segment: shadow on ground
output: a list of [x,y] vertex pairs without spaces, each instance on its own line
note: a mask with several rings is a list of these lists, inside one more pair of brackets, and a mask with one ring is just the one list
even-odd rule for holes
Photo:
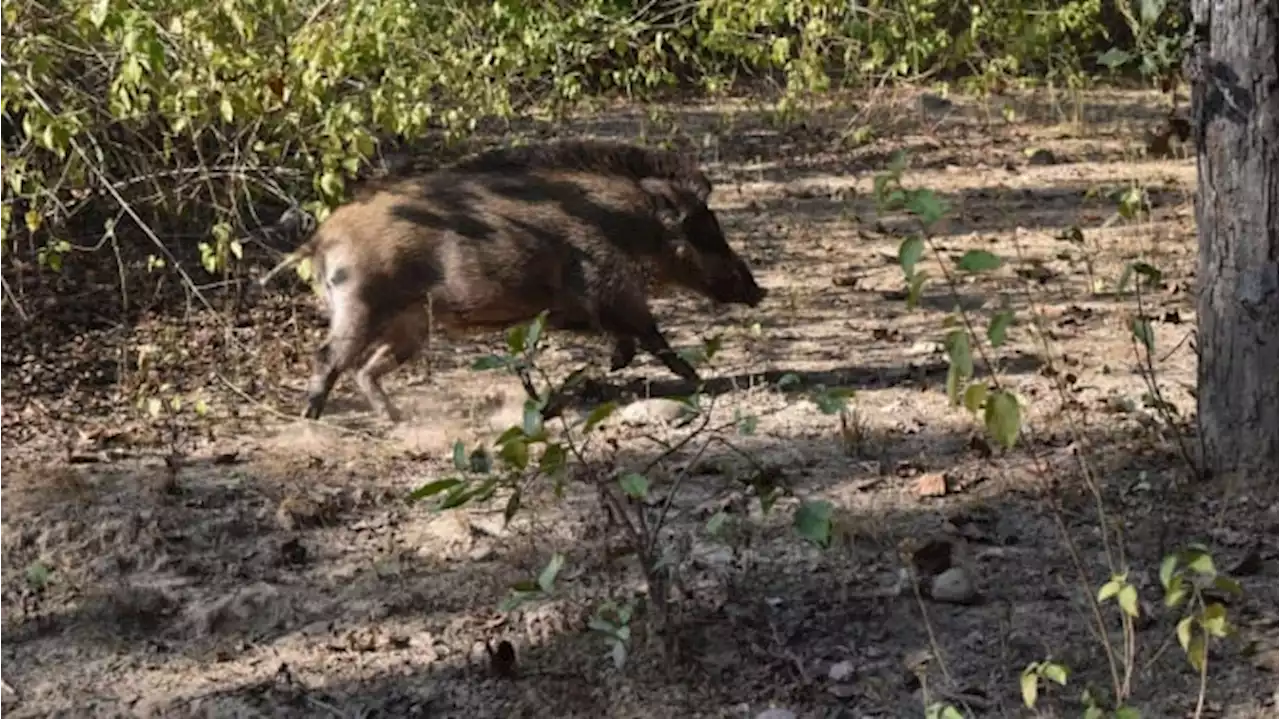
[[[1019,669],[1050,654],[1073,669],[1073,686],[1110,684],[1090,628],[1091,617],[1040,481],[1020,469],[1026,454],[980,459],[968,435],[927,432],[876,437],[881,450],[873,462],[837,453],[829,439],[740,439],[748,454],[793,457],[776,478],[800,496],[829,496],[837,506],[835,543],[824,551],[804,545],[788,527],[793,504],[785,499],[766,517],[733,469],[733,453],[708,455],[701,466],[719,470],[690,477],[667,519],[688,552],[676,563],[681,579],[669,630],[661,639],[648,634],[656,619],[639,619],[627,669],[612,670],[600,637],[585,628],[600,600],[625,601],[643,586],[632,557],[616,556],[622,530],[607,523],[588,492],[576,489],[545,518],[565,530],[535,536],[527,524],[503,530],[498,518],[481,511],[451,534],[421,506],[409,507],[384,483],[350,485],[324,466],[286,482],[251,470],[213,474],[192,466],[166,485],[162,468],[100,476],[91,492],[105,513],[79,524],[74,503],[27,504],[6,529],[6,562],[33,563],[57,531],[96,557],[71,586],[52,583],[52,593],[71,593],[67,611],[38,615],[5,602],[7,681],[15,687],[49,691],[60,663],[111,661],[142,670],[154,686],[168,671],[201,667],[211,690],[163,698],[132,683],[95,689],[99,701],[68,691],[82,709],[312,717],[327,706],[344,716],[606,716],[722,714],[744,703],[755,713],[772,702],[803,712],[861,711],[904,717],[921,711],[920,679],[903,665],[934,651],[919,667],[927,685],[984,716],[1017,715]],[[1170,639],[1175,620],[1162,611],[1153,569],[1176,542],[1205,541],[1224,569],[1240,567],[1246,595],[1230,605],[1233,620],[1246,627],[1274,620],[1276,543],[1270,496],[1218,483],[1179,492],[1171,482],[1175,458],[1130,454],[1115,436],[1089,437],[1109,514],[1126,517],[1125,553],[1151,617],[1137,631],[1143,653],[1132,702],[1150,716],[1172,716],[1189,706],[1196,677],[1177,651],[1156,651]],[[979,596],[966,606],[925,600],[927,624],[910,588],[898,590],[901,543],[949,535],[977,577]],[[1091,497],[1073,478],[1075,443],[1053,440],[1032,447],[1055,482],[1063,526],[1095,584],[1108,575]],[[1224,659],[1210,698],[1229,713],[1260,704],[1275,675]],[[569,558],[554,596],[501,617],[484,609],[497,606],[514,582],[536,575],[553,550]],[[912,496],[920,476],[944,471],[953,492],[884,507],[871,499],[876,492]],[[492,677],[481,642],[510,640],[518,651],[519,678]],[[718,507],[729,512],[731,531],[721,543],[698,529]],[[217,664],[249,658],[253,671],[227,674]],[[1074,693],[1046,696],[1047,706],[1066,710]],[[23,717],[23,703],[6,695],[6,708]],[[291,494],[289,481],[308,483],[308,494]],[[650,459],[623,454],[622,467]],[[411,463],[394,471],[417,475]]]

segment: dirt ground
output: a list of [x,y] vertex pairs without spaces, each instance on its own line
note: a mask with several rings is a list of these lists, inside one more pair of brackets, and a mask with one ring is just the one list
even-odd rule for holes
[[[674,575],[671,622],[660,638],[653,617],[637,616],[628,663],[619,671],[587,622],[602,602],[643,596],[646,581],[581,471],[558,500],[547,485],[529,489],[517,519],[503,527],[504,493],[476,507],[442,513],[404,500],[411,488],[452,474],[451,443],[489,441],[520,419],[521,388],[513,378],[468,368],[501,338],[436,345],[427,358],[390,376],[387,387],[409,418],[395,428],[372,416],[348,379],[339,385],[323,425],[295,420],[322,321],[302,284],[286,278],[238,314],[164,303],[127,331],[111,318],[111,301],[82,297],[82,323],[67,330],[52,303],[29,302],[27,324],[6,315],[3,348],[3,711],[10,716],[321,717],[754,717],[773,707],[804,717],[918,717],[939,700],[972,717],[1078,716],[1085,686],[1105,694],[1114,682],[1087,596],[1109,579],[1108,553],[1139,590],[1141,606],[1127,682],[1142,717],[1192,717],[1199,678],[1180,650],[1156,571],[1164,554],[1198,540],[1246,591],[1226,604],[1238,633],[1211,646],[1203,717],[1250,717],[1276,714],[1277,497],[1273,478],[1219,478],[1192,486],[1178,446],[1195,403],[1194,159],[1145,157],[1143,135],[1166,111],[1161,96],[1129,92],[971,99],[899,91],[843,99],[778,127],[749,104],[609,110],[550,132],[651,139],[676,127],[716,183],[711,205],[771,296],[758,309],[717,309],[684,294],[655,299],[656,313],[676,347],[721,331],[725,347],[706,374],[715,417],[757,416],[753,434],[728,434],[695,458],[696,441],[651,472],[655,497],[675,491],[663,536]],[[945,398],[944,319],[956,304],[938,269],[968,249],[988,249],[1008,259],[997,272],[958,280],[959,302],[983,328],[1004,292],[1019,317],[995,355],[1001,381],[1024,397],[1030,431],[1013,451],[992,450],[971,416]],[[595,472],[642,467],[687,430],[671,425],[660,397],[689,391],[652,358],[642,354],[628,371],[608,376],[627,404],[601,428]],[[934,277],[917,309],[907,309],[896,251],[911,222],[875,211],[872,180],[899,147],[911,153],[905,183],[934,190],[954,208],[922,264]],[[1157,383],[1178,420],[1166,423],[1143,380],[1130,329],[1139,299],[1113,290],[1125,264],[1141,258],[1164,273],[1140,307],[1155,327]],[[954,603],[918,594],[903,572],[928,539],[947,542],[975,589]],[[824,498],[835,505],[836,540],[824,550],[801,541],[790,524],[798,501]],[[1018,678],[1025,665],[1048,657],[1071,668],[1067,687],[1044,687],[1036,713],[1022,706]],[[498,612],[513,583],[535,576],[556,551],[567,558],[551,597]],[[553,334],[545,366],[562,375],[581,363],[607,363],[605,346]],[[844,424],[807,398],[818,386],[855,389]],[[765,472],[789,490],[766,514],[743,480]],[[506,639],[516,650],[516,676],[494,673],[484,643]],[[1114,191],[1145,188],[1150,214],[1118,218]],[[1119,615],[1111,602],[1102,615],[1124,673]],[[705,522],[723,507],[732,530],[711,537]]]

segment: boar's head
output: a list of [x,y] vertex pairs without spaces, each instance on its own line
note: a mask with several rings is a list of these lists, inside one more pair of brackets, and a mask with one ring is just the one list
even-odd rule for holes
[[704,295],[719,303],[756,306],[767,296],[767,290],[759,286],[746,262],[729,246],[715,214],[696,193],[687,188],[664,179],[647,178],[639,182],[653,201],[655,215],[666,231],[667,238],[661,262],[664,279]]

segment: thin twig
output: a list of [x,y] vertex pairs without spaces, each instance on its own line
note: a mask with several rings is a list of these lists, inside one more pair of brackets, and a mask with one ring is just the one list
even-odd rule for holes
[[15,295],[7,280],[0,275],[0,288],[10,304],[15,310],[22,321],[28,321],[30,318],[23,307],[21,303]]
[[[244,400],[261,409],[280,418],[288,420],[298,420],[297,416],[283,411],[260,400],[254,398],[236,385],[220,373],[214,375],[229,389]],[[311,421],[321,426],[341,432],[358,436],[378,442],[386,442],[386,439],[366,431],[342,426],[319,419],[312,419]]]

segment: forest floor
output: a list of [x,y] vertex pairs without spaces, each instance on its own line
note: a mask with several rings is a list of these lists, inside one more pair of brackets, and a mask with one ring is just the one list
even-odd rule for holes
[[[757,308],[719,309],[683,293],[655,299],[655,314],[677,348],[722,332],[725,346],[704,373],[711,423],[755,416],[754,432],[707,431],[650,469],[651,496],[670,503],[662,536],[672,577],[670,612],[661,638],[655,613],[636,615],[627,664],[618,670],[601,635],[586,626],[604,601],[631,602],[649,586],[617,522],[609,521],[591,479],[645,467],[692,428],[675,424],[667,397],[689,391],[649,355],[606,379],[625,405],[597,431],[589,470],[574,472],[560,499],[546,482],[526,488],[521,511],[504,527],[506,494],[451,512],[405,501],[412,488],[453,475],[452,443],[473,447],[520,422],[523,393],[513,377],[469,369],[474,359],[502,347],[499,335],[434,346],[428,356],[388,377],[387,388],[408,417],[396,427],[373,416],[348,379],[339,383],[322,424],[296,420],[323,320],[302,283],[286,278],[234,314],[166,301],[125,327],[99,289],[56,301],[24,293],[27,322],[6,310],[3,343],[3,710],[8,716],[339,717],[754,717],[772,707],[803,717],[921,717],[937,701],[974,717],[1079,716],[1085,687],[1105,698],[1119,682],[1143,717],[1192,717],[1200,680],[1179,645],[1157,572],[1164,555],[1199,541],[1245,590],[1225,603],[1237,633],[1210,645],[1203,717],[1275,716],[1277,675],[1277,501],[1274,478],[1216,478],[1194,484],[1181,450],[1195,406],[1195,158],[1147,156],[1144,132],[1162,121],[1167,100],[1146,92],[1097,91],[1073,100],[1032,95],[968,99],[901,90],[846,98],[779,125],[748,103],[613,109],[536,133],[637,138],[683,133],[716,185],[710,205],[771,296]],[[1009,452],[985,440],[980,421],[947,401],[944,320],[959,304],[983,331],[1004,294],[1017,314],[1006,344],[990,353],[1001,382],[1024,399],[1028,430]],[[897,248],[912,226],[907,216],[877,214],[872,182],[898,148],[910,153],[905,184],[933,190],[952,207],[921,264],[932,276],[918,308],[907,308]],[[608,362],[605,345],[554,332],[541,362],[553,375]],[[1126,571],[1140,598],[1129,660],[1114,600],[1095,614],[1089,599],[1116,572]],[[823,498],[834,505],[834,541],[823,549],[799,538],[791,522],[798,502]],[[952,598],[913,589],[939,545],[974,586]],[[1019,676],[1028,663],[1049,658],[1071,669],[1066,687],[1043,686],[1036,713],[1023,707]],[[556,552],[566,559],[550,595],[499,612],[514,583],[536,576]],[[937,265],[974,248],[1006,258],[997,271],[958,279],[954,296]],[[1154,330],[1155,402],[1131,328],[1140,303]],[[1163,273],[1143,294],[1116,291],[1124,266],[1141,259]],[[484,644],[506,640],[516,649],[515,676],[495,672]],[[836,386],[855,390],[845,413],[825,413],[811,397]],[[766,513],[749,482],[765,475],[787,490]],[[1124,218],[1119,197],[1136,187],[1147,206]],[[136,302],[165,279],[130,288]],[[729,521],[713,534],[707,520],[723,511]]]

